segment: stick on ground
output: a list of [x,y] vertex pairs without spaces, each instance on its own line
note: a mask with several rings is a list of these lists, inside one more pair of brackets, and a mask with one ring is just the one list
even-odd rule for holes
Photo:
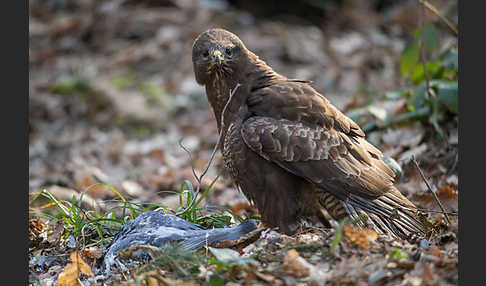
[[449,226],[451,223],[447,214],[447,213],[444,208],[436,194],[432,189],[430,185],[418,164],[415,159],[415,157],[412,157],[412,160],[415,166],[419,172],[422,178],[426,184],[428,188],[428,189],[432,194],[434,198],[443,212],[444,215]]
[[221,127],[217,142],[213,150],[207,165],[203,171],[200,176],[196,176],[194,166],[192,163],[192,157],[189,151],[183,146],[180,141],[179,144],[189,155],[191,159],[191,163],[192,171],[196,179],[197,183],[195,194],[190,203],[188,207],[174,215],[179,216],[190,210],[194,204],[200,191],[202,183],[203,178],[209,169],[215,155],[221,144],[223,132],[224,132],[224,123],[225,113],[233,97],[240,85],[241,84],[237,83],[234,89],[230,90],[230,95],[228,100],[223,109],[221,116]]

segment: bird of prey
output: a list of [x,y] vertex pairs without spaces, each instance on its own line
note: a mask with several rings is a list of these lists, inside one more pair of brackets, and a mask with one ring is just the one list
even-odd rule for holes
[[194,42],[192,50],[193,67],[197,83],[205,86],[207,98],[214,112],[222,142],[221,149],[224,163],[237,187],[258,209],[264,224],[271,227],[278,227],[283,233],[294,233],[305,219],[318,219],[329,227],[329,215],[337,221],[346,217],[365,218],[362,225],[396,237],[406,238],[424,233],[424,227],[418,216],[416,207],[394,186],[394,173],[383,160],[383,153],[365,139],[365,134],[355,122],[341,112],[311,86],[309,81],[293,79],[280,75],[246,47],[236,35],[223,29],[210,29],[199,35]]

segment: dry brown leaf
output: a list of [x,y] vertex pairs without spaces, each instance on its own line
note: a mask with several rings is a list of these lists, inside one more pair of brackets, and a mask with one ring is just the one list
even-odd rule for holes
[[34,249],[42,245],[43,241],[45,243],[46,233],[48,230],[48,226],[40,219],[35,217],[31,217],[30,219],[29,217],[29,249],[30,251],[34,251]]
[[58,221],[55,225],[54,230],[48,234],[47,241],[52,244],[53,244],[57,243],[60,239],[65,230],[64,226],[62,222]]
[[273,276],[273,275],[268,274],[264,274],[260,272],[256,271],[254,271],[255,276],[261,280],[267,283],[269,283],[273,285],[277,284],[277,283],[281,284],[282,283]]
[[440,197],[438,198],[449,199],[458,199],[457,185],[449,184],[439,188],[436,192],[436,194]]
[[165,154],[164,155],[164,150],[160,149],[153,149],[149,152],[149,156],[153,159],[158,160],[160,162],[164,162]]
[[[82,273],[92,277],[95,277],[91,270],[90,266],[84,261],[79,253],[76,251],[71,254],[70,258],[72,263],[67,264],[63,272],[59,274],[58,279],[57,286],[76,286],[80,285],[78,278],[80,273]],[[96,281],[95,284],[96,286]]]
[[98,247],[94,246],[87,249],[83,249],[82,252],[82,254],[88,259],[92,261],[96,259],[100,259],[103,255],[103,253]]
[[432,247],[431,245],[428,251],[429,253],[430,254],[437,257],[441,257],[441,253],[439,249],[436,245],[432,245]]
[[29,235],[31,239],[31,240],[40,235],[44,229],[44,227],[39,218],[35,218],[29,218]]
[[[439,200],[444,207],[446,211],[453,212],[458,210],[458,196],[457,185],[452,184],[448,184],[439,188],[436,192],[436,194]],[[441,210],[439,206],[434,198],[430,192],[427,192],[422,194],[416,194],[413,196],[414,200],[419,201],[422,206],[427,209],[434,210],[438,211]]]
[[76,172],[75,173],[74,177],[76,189],[84,191],[86,190],[89,196],[95,199],[102,199],[111,198],[117,195],[110,191],[105,187],[97,183],[99,183],[89,171],[81,169]]
[[254,281],[256,280],[256,276],[255,271],[251,270],[252,269],[247,269],[246,271],[245,269],[246,275],[244,279],[244,284],[245,286],[249,285],[253,285]]
[[344,231],[345,236],[351,241],[360,247],[364,249],[369,249],[370,247],[370,243],[378,238],[378,233],[375,231],[371,229],[364,229],[359,227],[355,227],[350,225],[345,225],[343,229]]
[[306,277],[310,275],[310,266],[308,262],[303,259],[295,249],[292,249],[288,251],[286,256],[285,256],[283,265],[282,270],[284,273],[297,277]]
[[237,202],[232,208],[232,212],[238,215],[240,215],[244,214],[244,212],[252,213],[253,214],[257,212],[257,209],[252,205],[246,202]]
[[83,194],[75,190],[68,188],[61,187],[56,185],[51,185],[47,190],[51,195],[59,200],[71,201],[74,195],[77,201],[81,200],[81,206],[85,209],[91,209],[94,207],[97,211],[101,211],[104,206],[102,202],[98,202],[88,194]]
[[433,264],[429,264],[425,263],[421,262],[423,263],[420,263],[422,268],[422,276],[424,284],[425,285],[436,285],[438,278],[438,277],[433,268]]

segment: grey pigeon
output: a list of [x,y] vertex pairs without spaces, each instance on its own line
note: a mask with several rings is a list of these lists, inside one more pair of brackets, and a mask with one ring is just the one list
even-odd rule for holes
[[211,244],[226,240],[236,240],[257,228],[257,224],[255,220],[247,220],[237,226],[224,228],[206,229],[196,224],[189,222],[174,215],[166,214],[162,211],[152,211],[140,214],[136,219],[130,221],[124,226],[120,230],[115,236],[104,258],[104,267],[107,272],[111,271],[112,266],[116,264],[120,266],[119,260],[117,257],[119,251],[135,245],[149,245],[161,248],[163,250],[169,242],[178,242],[183,249],[188,250],[200,248],[206,244]]

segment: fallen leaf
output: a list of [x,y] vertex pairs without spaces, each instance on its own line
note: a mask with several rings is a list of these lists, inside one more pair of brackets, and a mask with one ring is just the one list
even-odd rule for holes
[[74,176],[74,180],[76,189],[83,191],[87,191],[87,193],[91,198],[98,199],[102,199],[111,198],[117,195],[110,191],[105,187],[99,184],[99,182],[95,178],[89,171],[84,169],[80,169],[75,172]]
[[255,259],[249,258],[241,257],[239,253],[231,249],[227,248],[219,248],[207,247],[217,260],[224,264],[229,264],[243,266],[247,266],[251,264],[258,264],[258,263]]
[[421,267],[422,269],[422,276],[424,284],[425,285],[436,285],[438,278],[437,274],[434,272],[432,264],[421,262],[420,264],[418,263]]
[[435,273],[434,264],[428,263],[421,261],[420,261],[415,264],[414,270],[410,272],[410,275],[416,279],[417,281],[421,280],[419,285],[437,285],[438,279],[438,275]]
[[64,227],[63,222],[59,221],[55,224],[54,230],[50,233],[49,233],[47,237],[47,241],[52,244],[53,244],[57,243],[60,239],[65,230]]
[[43,231],[44,229],[44,227],[39,218],[29,218],[29,236],[31,240],[38,237]]
[[47,272],[44,273],[39,275],[38,277],[41,281],[45,282],[52,279],[54,282],[60,272],[62,271],[62,266],[58,265],[53,265],[55,266],[50,267]]
[[452,185],[451,183],[440,188],[436,191],[436,194],[440,197],[438,198],[449,199],[458,199],[457,186]]
[[242,215],[246,212],[252,214],[256,213],[257,211],[257,209],[252,205],[246,202],[237,202],[232,208],[232,212],[236,214],[241,216]]
[[402,162],[402,164],[405,164],[412,160],[413,157],[418,157],[422,154],[426,152],[428,148],[426,143],[424,143],[420,145],[410,149],[407,151],[402,153],[399,157],[397,161]]
[[47,228],[45,225],[39,218],[33,217],[34,218],[29,218],[29,248],[33,249],[36,248],[44,241]]
[[437,257],[441,257],[441,253],[439,249],[436,245],[432,245],[432,247],[431,245],[428,251],[429,253],[430,254]]
[[[94,277],[94,275],[91,270],[90,266],[82,259],[81,255],[77,252],[73,252],[70,257],[71,263],[67,264],[63,272],[59,274],[58,279],[57,286],[76,286],[80,285],[78,278],[80,273],[82,273],[89,276]],[[94,285],[96,285],[96,281],[95,283]]]
[[370,247],[370,243],[378,238],[378,233],[375,231],[371,229],[366,229],[349,225],[345,225],[343,228],[345,236],[351,241],[360,247],[364,249],[369,249]]
[[[453,184],[448,184],[441,187],[435,192],[439,200],[444,207],[446,211],[450,212],[454,212],[458,210],[458,195],[457,186]],[[437,211],[441,210],[439,206],[431,193],[427,191],[426,193],[420,194],[414,194],[413,198],[421,204],[424,208]]]
[[284,273],[297,277],[306,277],[310,275],[310,271],[313,266],[304,259],[305,258],[300,257],[299,253],[294,249],[290,249],[284,259],[283,265],[281,269]]
[[103,202],[98,202],[88,194],[86,193],[83,194],[72,189],[62,187],[55,185],[48,187],[47,191],[54,197],[59,200],[71,201],[74,195],[77,201],[81,200],[81,207],[84,209],[94,209],[99,212],[104,208]]
[[274,284],[276,284],[278,280],[274,276],[261,273],[257,271],[256,271],[252,273],[254,273],[256,277],[263,281],[267,283]]
[[82,250],[82,254],[87,258],[91,260],[99,259],[103,256],[103,252],[97,247],[96,246],[92,246],[87,249]]
[[422,140],[424,136],[425,132],[423,129],[408,127],[410,128],[401,128],[389,129],[383,134],[382,139],[383,143],[391,147],[405,147],[412,148],[418,145]]

